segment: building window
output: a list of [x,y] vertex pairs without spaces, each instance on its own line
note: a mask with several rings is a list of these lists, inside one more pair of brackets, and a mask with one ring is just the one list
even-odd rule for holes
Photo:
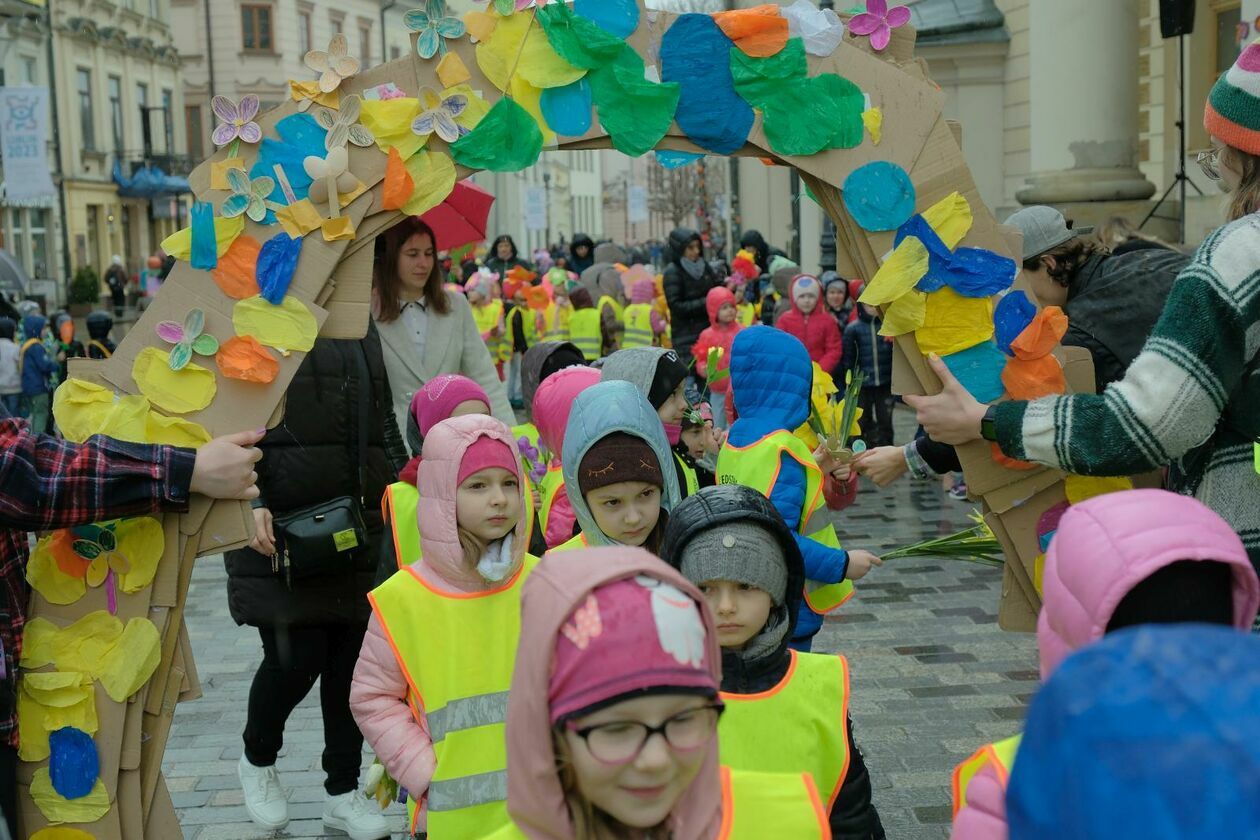
[[28,56],[23,56],[22,59],[24,81],[29,84],[37,84],[38,80],[38,76],[37,63],[35,58]]
[[150,0],[149,7],[150,5],[150,17],[157,19],[161,19],[161,0]]
[[360,48],[358,56],[364,67],[371,66],[372,42],[372,32],[370,24],[363,23],[361,22],[359,26]]
[[330,15],[330,24],[333,35],[342,34],[343,32],[344,16],[334,16]]
[[165,88],[162,92],[162,99],[164,130],[164,139],[165,143],[164,150],[167,154],[173,154],[175,149],[174,136],[173,111],[173,91]]
[[272,9],[271,5],[246,4],[241,6],[242,30],[242,44],[244,50],[258,52],[273,52],[272,17]]
[[185,106],[185,121],[187,142],[189,154],[194,160],[201,160],[204,156],[204,149],[202,111],[200,106]]
[[312,33],[311,29],[312,23],[311,13],[308,11],[299,11],[298,16],[298,32],[299,54],[303,56],[312,49]]
[[122,98],[122,82],[120,77],[111,75],[108,79],[108,95],[114,152],[121,155],[125,147],[124,116]]
[[136,83],[136,105],[140,121],[140,137],[145,154],[151,152],[152,139],[150,118],[148,110],[148,83]]
[[29,276],[38,279],[48,278],[48,235],[47,226],[49,215],[47,210],[35,208],[28,209],[10,208],[9,215],[9,226],[10,240],[5,247],[15,258]]
[[79,68],[76,75],[76,86],[79,102],[79,114],[83,148],[87,150],[95,150],[96,144],[93,107],[91,70]]
[[400,48],[396,46],[392,46],[390,49],[390,54],[391,60],[398,60],[401,56],[401,52]]

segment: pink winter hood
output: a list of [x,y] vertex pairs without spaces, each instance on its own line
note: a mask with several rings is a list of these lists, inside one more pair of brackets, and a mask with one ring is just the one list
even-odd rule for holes
[[532,414],[541,441],[558,464],[563,447],[564,434],[573,402],[579,393],[600,382],[600,371],[587,367],[576,366],[563,369],[544,380],[535,393],[532,408]]
[[[698,603],[705,627],[708,663],[720,685],[720,654],[711,613],[699,591],[676,571],[643,549],[619,547],[579,550],[552,554],[531,573],[522,592],[521,632],[507,712],[508,811],[518,828],[532,840],[572,840],[573,827],[558,776],[547,700],[557,634],[577,605],[601,585],[642,574],[670,583]],[[708,840],[718,835],[722,817],[722,797],[716,736],[695,780],[670,815],[671,840]]]
[[710,324],[714,328],[718,328],[718,312],[723,305],[728,303],[734,306],[738,305],[735,296],[729,289],[719,285],[709,290],[706,296],[706,310]]
[[[504,443],[514,454],[517,450],[516,443],[509,428],[502,422],[486,415],[469,415],[445,420],[433,427],[425,438],[417,485],[422,503],[418,506],[417,519],[421,537],[422,558],[417,563],[422,572],[435,575],[447,585],[461,592],[475,592],[497,587],[502,583],[487,582],[465,562],[457,531],[456,502],[459,469],[467,449],[479,438],[485,436]],[[528,529],[531,512],[524,498],[524,481],[521,481],[522,515],[513,534],[513,551],[514,571],[522,562],[528,546]],[[520,467],[518,457],[514,462],[519,481]]]
[[1249,631],[1260,607],[1260,583],[1237,534],[1216,514],[1195,499],[1159,490],[1135,490],[1108,494],[1071,506],[1064,515],[1047,551],[1043,579],[1044,604],[1039,617],[1037,634],[1043,680],[1049,677],[1061,661],[1076,650],[1101,638],[1120,601],[1139,583],[1159,570],[1179,561],[1216,561],[1232,566],[1235,626]]

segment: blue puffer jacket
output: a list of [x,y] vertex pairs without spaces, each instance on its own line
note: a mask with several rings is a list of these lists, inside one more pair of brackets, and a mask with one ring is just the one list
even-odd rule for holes
[[[48,393],[50,389],[50,377],[57,369],[57,364],[49,356],[42,342],[30,346],[22,355],[22,393],[25,397]],[[23,331],[27,339],[40,338],[46,324],[46,318],[36,315],[28,315],[23,318]]]
[[868,314],[865,309],[858,306],[858,318],[844,329],[842,363],[847,370],[860,369],[865,375],[864,387],[883,387],[891,385],[893,344],[878,334],[882,321]]
[[595,444],[608,435],[619,432],[639,437],[649,444],[655,453],[664,479],[661,507],[666,512],[670,511],[682,500],[674,469],[670,468],[673,456],[659,416],[639,390],[628,381],[604,381],[586,389],[574,400],[567,423],[562,452],[563,473],[566,491],[582,533],[586,536],[589,547],[617,545],[600,530],[580,490],[578,472],[582,459]]
[[[733,343],[729,368],[734,402],[739,419],[731,426],[727,440],[734,447],[746,447],[776,430],[795,430],[809,418],[813,368],[808,352],[798,339],[780,330],[762,326],[754,326],[740,331]],[[787,454],[780,457],[780,472],[769,498],[794,534],[804,557],[806,578],[823,583],[838,583],[844,579],[848,561],[847,552],[827,547],[801,534],[801,510],[804,504],[807,484],[805,469]],[[823,618],[802,602],[798,615],[794,638],[812,637],[821,627]]]

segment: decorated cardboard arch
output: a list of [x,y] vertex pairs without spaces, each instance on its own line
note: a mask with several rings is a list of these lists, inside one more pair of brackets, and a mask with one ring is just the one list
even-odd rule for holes
[[[373,239],[406,216],[431,209],[477,168],[521,169],[544,149],[618,149],[634,155],[656,149],[758,157],[796,168],[836,225],[839,249],[856,275],[871,278],[866,298],[883,306],[897,348],[897,391],[914,394],[940,388],[921,353],[938,351],[982,400],[1092,386],[1090,362],[1057,346],[1062,318],[1014,292],[1020,236],[998,225],[979,195],[961,154],[958,129],[942,116],[943,96],[913,56],[914,35],[903,9],[849,18],[819,11],[809,2],[709,15],[651,12],[638,0],[585,0],[516,10],[512,0],[498,0],[461,21],[447,15],[443,0],[427,0],[406,18],[415,31],[411,55],[363,72],[341,38],[306,59],[318,81],[293,81],[291,100],[262,115],[255,99],[215,101],[217,153],[194,171],[192,226],[163,244],[179,261],[150,307],[108,361],[76,360],[55,401],[56,420],[72,440],[103,432],[131,440],[195,446],[215,436],[279,422],[285,391],[315,337],[361,338],[368,328]],[[175,837],[179,830],[159,769],[175,700],[199,693],[182,617],[193,559],[244,545],[253,533],[249,506],[198,499],[189,513],[140,526],[121,522],[45,536],[33,556],[32,625],[22,663],[28,674],[18,701],[22,721],[21,814],[27,835],[59,820],[99,838]],[[1037,607],[1038,532],[1052,528],[1056,505],[1099,488],[1067,484],[1056,470],[997,461],[988,443],[960,449],[969,487],[1007,551],[1000,621],[1008,629],[1032,630]],[[83,738],[51,746],[44,730],[62,724],[86,731],[96,745],[98,777],[81,779]],[[67,652],[85,633],[103,661],[143,658],[135,674],[90,667]]]

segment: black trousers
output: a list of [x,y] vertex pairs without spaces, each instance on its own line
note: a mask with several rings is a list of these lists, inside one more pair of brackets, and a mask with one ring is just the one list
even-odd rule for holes
[[319,679],[325,744],[321,764],[326,774],[325,789],[329,795],[340,795],[357,789],[364,739],[350,711],[349,698],[351,679],[366,630],[366,624],[333,624],[313,626],[271,626],[258,628],[265,655],[254,678],[249,695],[247,724],[243,736],[245,758],[256,766],[273,766],[283,743],[284,727],[291,713]]
[[18,758],[16,749],[6,744],[0,744],[0,808],[3,812],[4,821],[7,825],[7,835],[0,833],[0,837],[7,837],[18,838],[17,788],[16,773]]
[[863,387],[859,404],[863,411],[863,415],[859,422],[863,440],[869,448],[892,445],[894,436],[893,415],[895,401],[890,385]]

